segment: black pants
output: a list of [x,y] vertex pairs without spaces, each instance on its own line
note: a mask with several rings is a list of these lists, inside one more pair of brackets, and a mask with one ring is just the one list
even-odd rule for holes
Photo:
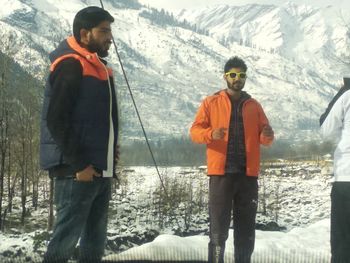
[[350,182],[335,182],[332,187],[331,196],[331,245],[332,263],[350,263]]
[[218,246],[223,246],[228,237],[228,232],[231,219],[231,212],[233,211],[235,261],[236,263],[245,262],[250,262],[251,253],[253,253],[255,240],[255,220],[257,208],[258,194],[258,185],[256,177],[249,177],[244,174],[227,174],[224,176],[211,176],[209,186],[209,206],[210,228],[210,241],[209,245]]

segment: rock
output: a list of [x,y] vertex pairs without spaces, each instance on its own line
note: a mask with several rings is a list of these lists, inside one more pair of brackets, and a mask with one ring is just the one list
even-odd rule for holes
[[267,223],[257,223],[256,225],[256,229],[262,230],[265,231],[281,231],[286,229],[285,227],[281,226],[279,226],[276,222],[272,221],[271,221]]

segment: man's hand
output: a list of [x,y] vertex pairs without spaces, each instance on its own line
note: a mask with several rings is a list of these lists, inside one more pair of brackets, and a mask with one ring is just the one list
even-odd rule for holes
[[120,157],[120,146],[118,145],[116,145],[115,152],[115,162],[118,162]]
[[95,176],[97,177],[101,177],[101,174],[100,174],[90,165],[85,168],[85,169],[81,171],[76,173],[76,180],[79,181],[84,182],[88,182],[93,181],[93,177]]
[[218,129],[214,129],[212,132],[212,139],[214,140],[218,140],[223,139],[227,130],[227,128],[216,128]]
[[271,126],[269,125],[265,125],[262,131],[262,134],[267,137],[272,137],[274,136],[274,132]]

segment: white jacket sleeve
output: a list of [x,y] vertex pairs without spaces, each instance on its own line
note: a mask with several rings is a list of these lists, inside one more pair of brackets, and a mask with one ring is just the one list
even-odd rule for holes
[[339,139],[341,135],[343,127],[344,127],[344,123],[346,116],[349,120],[350,122],[350,116],[349,112],[350,102],[350,91],[347,91],[340,97],[338,99],[334,104],[332,108],[321,126],[321,132],[322,136],[326,139]]

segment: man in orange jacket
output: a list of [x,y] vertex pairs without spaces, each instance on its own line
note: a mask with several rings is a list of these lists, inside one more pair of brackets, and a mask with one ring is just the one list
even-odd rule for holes
[[227,84],[227,89],[218,92],[204,99],[200,107],[190,130],[192,140],[197,143],[207,144],[207,158],[208,176],[210,176],[209,191],[210,240],[208,248],[209,262],[224,262],[224,250],[231,219],[231,213],[233,209],[235,259],[235,263],[248,263],[254,250],[255,236],[255,220],[257,208],[258,190],[257,180],[260,166],[260,144],[267,145],[273,144],[274,133],[260,104],[247,93],[242,90],[245,84],[247,67],[244,61],[236,56],[227,61],[224,68],[224,78]]

